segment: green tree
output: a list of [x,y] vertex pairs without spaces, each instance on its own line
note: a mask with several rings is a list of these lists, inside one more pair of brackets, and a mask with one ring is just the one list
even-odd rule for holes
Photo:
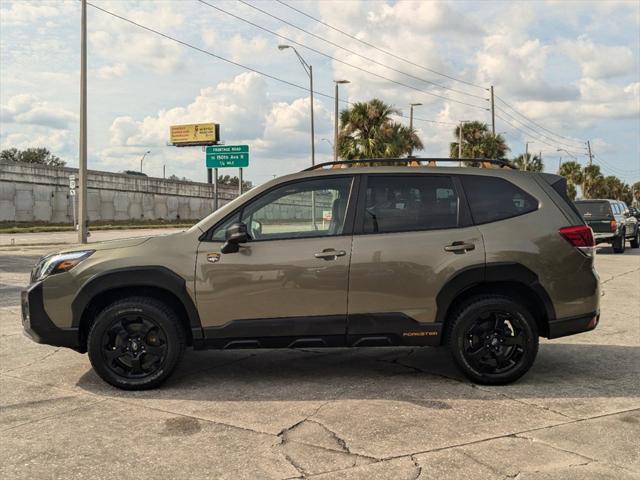
[[37,164],[55,167],[63,167],[66,163],[58,157],[54,155],[46,148],[28,148],[24,150],[19,150],[15,148],[10,148],[0,152],[0,160],[5,161],[11,161],[25,163]]
[[[511,163],[519,169],[522,170],[537,172],[542,172],[544,169],[544,164],[540,155],[532,155],[528,153],[520,155],[512,160]],[[525,161],[525,155],[526,157],[526,164]]]
[[575,161],[569,161],[562,164],[558,173],[567,180],[567,193],[571,199],[575,199],[577,194],[577,186],[582,185],[583,177],[583,173],[581,165]]
[[[464,123],[462,126],[462,158],[469,158],[496,159],[505,159],[507,154],[510,149],[506,144],[505,139],[499,134],[494,136],[490,131],[487,124],[478,121]],[[455,141],[450,143],[450,158],[459,158],[459,152],[460,126],[457,126],[454,130]],[[477,162],[467,162],[468,165],[477,166]]]
[[604,182],[604,178],[601,172],[599,165],[593,164],[584,167],[582,173],[582,187],[583,197],[588,199],[591,198],[597,198],[605,194],[606,196],[606,188]]
[[640,181],[637,182],[635,182],[631,187],[632,192],[633,190],[632,199],[636,204],[640,204]]
[[409,154],[413,150],[423,150],[423,145],[415,131],[391,119],[392,114],[400,114],[398,110],[378,99],[374,99],[367,102],[358,102],[340,113],[340,126],[338,140],[338,151],[340,158],[349,159],[384,158],[402,157]]
[[[222,175],[218,175],[218,185],[224,185],[237,187],[239,183],[239,176]],[[243,191],[249,190],[253,187],[252,182],[243,180]]]

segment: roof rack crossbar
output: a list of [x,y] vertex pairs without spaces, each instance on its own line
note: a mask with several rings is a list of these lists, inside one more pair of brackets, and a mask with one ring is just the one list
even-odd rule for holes
[[461,162],[488,163],[504,168],[505,167],[513,169],[517,169],[508,160],[477,158],[428,158],[407,157],[403,158],[382,158],[364,159],[342,160],[321,163],[305,169],[302,171],[310,171],[319,169],[324,167],[338,165],[346,165],[368,163],[396,163],[401,162],[409,164],[415,162],[419,164],[422,162],[442,162],[457,163]]

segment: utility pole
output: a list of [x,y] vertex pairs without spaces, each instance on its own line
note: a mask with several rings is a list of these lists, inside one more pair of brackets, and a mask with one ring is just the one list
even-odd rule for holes
[[588,152],[589,160],[589,166],[593,165],[592,164],[592,154],[590,145],[590,141],[587,141]]
[[529,155],[528,150],[528,146],[530,142],[526,142],[525,144],[525,148],[524,165],[524,171],[527,171],[528,167],[528,157]]
[[87,244],[88,217],[87,214],[87,88],[87,76],[86,11],[86,0],[82,0],[81,5],[81,67],[80,90],[80,112],[79,159],[79,188],[78,211],[78,243]]
[[492,134],[495,139],[496,134],[495,131],[495,118],[494,97],[494,89],[493,84],[490,88],[490,95],[491,109],[492,129]]
[[338,161],[338,141],[339,119],[339,85],[344,84],[351,83],[347,80],[334,80],[335,86],[335,98],[334,137],[334,161]]
[[562,157],[559,158],[558,170],[558,174],[560,174],[561,167],[562,163]]
[[[414,107],[416,106],[420,106],[423,104],[419,103],[411,103],[410,106],[410,122],[409,126],[411,134],[413,131],[413,117]],[[411,146],[409,154],[410,157],[413,156],[413,146]]]

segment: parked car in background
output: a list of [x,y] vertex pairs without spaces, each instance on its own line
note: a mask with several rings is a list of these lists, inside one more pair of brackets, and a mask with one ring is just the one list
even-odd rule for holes
[[629,240],[631,248],[638,248],[640,245],[640,236],[638,220],[632,215],[624,202],[616,200],[604,199],[594,199],[592,200],[581,200],[574,202],[578,210],[586,222],[593,229],[596,244],[607,243],[611,244],[615,253],[624,253],[627,239]]

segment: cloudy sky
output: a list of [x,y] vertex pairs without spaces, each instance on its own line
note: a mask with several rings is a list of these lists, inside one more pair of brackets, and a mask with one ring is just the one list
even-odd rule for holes
[[[251,164],[244,176],[256,183],[310,165],[308,78],[291,50],[278,51],[277,44],[292,43],[314,69],[317,161],[330,160],[333,131],[333,79],[348,79],[351,83],[341,88],[341,98],[353,102],[379,97],[402,111],[399,121],[408,122],[409,103],[423,103],[415,112],[415,125],[425,145],[424,156],[446,156],[455,123],[463,119],[490,122],[486,87],[494,84],[496,96],[496,131],[505,133],[513,157],[523,152],[527,141],[531,152],[542,152],[548,171],[556,171],[559,160],[571,159],[568,151],[585,164],[585,141],[590,139],[595,157],[605,174],[615,174],[630,182],[640,178],[640,3],[636,1],[527,1],[523,2],[333,1],[267,0],[256,2],[206,0],[159,1],[89,0],[98,7],[189,44],[200,51],[162,37],[95,8],[88,7],[89,168],[114,171],[139,168],[139,156],[150,149],[144,169],[149,175],[175,174],[205,181],[204,154],[197,148],[167,147],[169,124],[217,121],[226,144],[247,143],[251,148]],[[78,137],[80,4],[76,1],[0,1],[0,147],[46,146],[73,166],[77,166]],[[273,78],[230,64],[210,54],[244,65]]]

